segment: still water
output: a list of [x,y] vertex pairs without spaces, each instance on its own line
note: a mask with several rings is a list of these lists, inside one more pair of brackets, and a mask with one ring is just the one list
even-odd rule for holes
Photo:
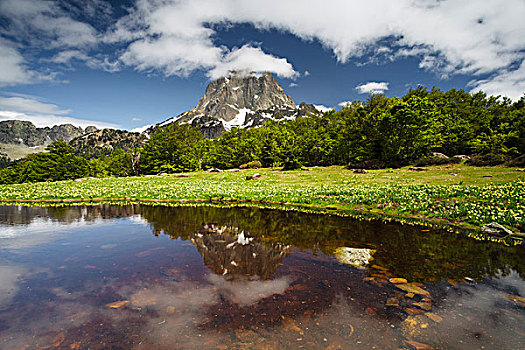
[[442,231],[375,222],[361,222],[344,218],[263,209],[196,207],[168,208],[164,207],[99,205],[62,208],[0,206],[0,349],[7,349],[322,349],[481,349],[525,349],[525,249],[480,242]]

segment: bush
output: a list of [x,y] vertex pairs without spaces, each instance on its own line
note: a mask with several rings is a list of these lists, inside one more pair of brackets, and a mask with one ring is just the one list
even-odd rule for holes
[[513,159],[512,159],[506,163],[507,166],[512,167],[521,167],[525,166],[525,154],[523,155],[522,155]]
[[288,158],[284,163],[282,170],[284,171],[291,170],[295,170],[300,169],[302,168],[302,164],[296,159],[294,158],[292,159]]
[[496,154],[490,153],[488,154],[480,155],[476,155],[471,158],[471,159],[466,161],[465,164],[472,166],[493,166],[505,163],[508,159],[509,157],[505,155],[501,154]]
[[241,167],[238,168],[243,169],[255,169],[260,168],[262,167],[262,163],[259,161],[250,161],[252,162],[245,163],[239,166]]
[[427,156],[415,161],[412,165],[420,167],[422,166],[441,165],[455,163],[453,164],[457,164],[461,162],[461,158],[452,157],[444,158],[431,156]]

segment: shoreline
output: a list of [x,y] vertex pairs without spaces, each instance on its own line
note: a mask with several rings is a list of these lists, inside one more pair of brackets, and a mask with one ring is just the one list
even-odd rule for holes
[[352,218],[356,220],[379,221],[386,223],[394,223],[402,225],[418,226],[435,229],[439,229],[458,234],[480,241],[488,241],[509,246],[525,246],[525,240],[521,237],[517,236],[497,237],[489,235],[481,231],[481,227],[464,222],[452,222],[444,218],[433,218],[414,215],[393,214],[380,211],[376,211],[358,209],[347,209],[330,206],[312,205],[304,204],[243,199],[210,198],[206,199],[163,199],[141,198],[57,198],[55,199],[0,199],[0,205],[17,205],[51,207],[60,207],[103,204],[118,205],[131,205],[135,204],[153,206],[179,207],[188,206],[210,206],[226,208],[233,208],[238,207],[293,211],[309,214],[330,215]]

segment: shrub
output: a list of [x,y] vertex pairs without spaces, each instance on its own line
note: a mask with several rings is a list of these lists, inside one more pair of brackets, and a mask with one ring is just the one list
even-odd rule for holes
[[262,167],[262,163],[259,161],[250,161],[252,162],[245,163],[239,166],[241,167],[238,168],[243,169],[255,169],[260,168]]
[[471,159],[466,161],[465,164],[472,166],[493,166],[497,165],[502,164],[508,160],[508,156],[501,154],[496,154],[490,153],[488,154],[480,155],[476,155],[471,158]]
[[452,157],[444,158],[431,156],[427,156],[415,161],[412,165],[420,167],[423,166],[439,165],[455,163],[456,164],[461,162],[461,158]]
[[506,163],[507,166],[512,167],[521,167],[525,166],[525,154],[510,160]]
[[293,158],[291,159],[289,158],[284,162],[282,170],[284,171],[289,170],[294,170],[301,169],[302,167],[302,165],[297,159]]

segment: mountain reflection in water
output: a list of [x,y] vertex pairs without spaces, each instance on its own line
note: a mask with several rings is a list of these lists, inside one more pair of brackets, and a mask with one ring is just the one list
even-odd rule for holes
[[422,343],[438,348],[518,348],[525,342],[525,249],[476,241],[447,232],[375,222],[360,222],[345,218],[246,208],[118,206],[98,205],[61,208],[0,206],[0,349],[32,348],[97,349],[116,348],[314,348],[410,348]]

